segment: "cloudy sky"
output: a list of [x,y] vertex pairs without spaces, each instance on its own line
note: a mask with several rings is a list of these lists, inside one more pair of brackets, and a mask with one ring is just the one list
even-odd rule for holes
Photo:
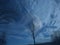
[[[15,12],[16,13],[11,14],[13,13],[4,14],[4,15],[13,16],[17,17],[16,18],[17,21],[14,20],[8,24],[0,24],[0,30],[1,32],[5,31],[6,33],[6,37],[7,45],[20,45],[21,44],[22,45],[29,44],[33,43],[33,40],[31,30],[31,25],[33,21],[35,28],[36,39],[36,43],[37,43],[51,42],[52,41],[51,36],[52,34],[53,36],[54,31],[57,31],[60,27],[59,28],[60,23],[59,18],[60,18],[60,14],[59,16],[60,12],[59,14],[60,10],[59,4],[60,5],[59,3],[56,3],[60,1],[55,2],[57,1],[55,0],[9,0],[11,1],[6,0],[8,1],[8,3],[6,2],[4,6],[0,6],[1,7],[3,7],[1,9],[11,10]],[[2,2],[4,3],[3,0]],[[16,16],[14,15],[18,15]],[[51,16],[52,15],[54,16]],[[52,17],[54,18],[51,18]],[[2,36],[2,33],[1,34]]]

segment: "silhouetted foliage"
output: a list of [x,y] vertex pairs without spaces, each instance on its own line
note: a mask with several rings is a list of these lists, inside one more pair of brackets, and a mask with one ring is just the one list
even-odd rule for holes
[[52,44],[53,45],[60,45],[60,38],[58,39],[56,38]]
[[53,45],[60,45],[60,31],[55,31],[53,36],[53,40],[51,41],[53,41]]
[[6,33],[4,31],[2,34],[2,38],[0,40],[0,45],[6,45]]

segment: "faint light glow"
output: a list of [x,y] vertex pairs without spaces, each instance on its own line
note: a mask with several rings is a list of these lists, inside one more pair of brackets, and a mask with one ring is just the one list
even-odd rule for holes
[[35,15],[34,16],[34,21],[33,22],[35,26],[35,29],[38,30],[41,28],[43,27],[41,26],[43,26],[41,21],[39,17]]

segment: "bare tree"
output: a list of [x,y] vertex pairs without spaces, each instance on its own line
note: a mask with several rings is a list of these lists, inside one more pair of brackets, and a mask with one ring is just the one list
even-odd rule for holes
[[54,9],[53,14],[51,14],[50,18],[50,22],[49,20],[48,24],[43,24],[43,26],[36,34],[35,36],[35,26],[33,22],[34,20],[34,18],[29,10],[21,4],[21,5],[25,10],[27,13],[32,19],[31,30],[30,28],[31,31],[34,43],[34,45],[35,45],[36,41],[35,42],[35,38],[39,33],[40,35],[40,32],[47,29],[48,28],[54,29],[58,27],[54,26],[54,24],[57,22],[54,20],[56,16],[52,15],[55,13],[54,11],[55,11]]
[[20,3],[23,8],[24,8],[27,13],[27,17],[28,16],[31,18],[32,22],[31,24],[30,22],[30,29],[31,27],[30,31],[31,31],[34,44],[35,45],[36,41],[35,43],[35,26],[33,22],[34,20],[34,18],[29,10]]
[[36,41],[35,43],[35,27],[33,21],[32,23],[31,28],[32,38],[33,36],[34,45],[35,45]]

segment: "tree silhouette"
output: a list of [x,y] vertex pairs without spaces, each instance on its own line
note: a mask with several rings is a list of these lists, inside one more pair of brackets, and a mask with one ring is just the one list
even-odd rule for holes
[[2,32],[1,36],[0,37],[1,37],[0,40],[0,45],[6,45],[6,32]]
[[58,28],[56,32],[55,30],[52,36],[52,39],[53,45],[60,45],[60,28],[59,29]]
[[35,26],[33,22],[32,23],[31,28],[32,38],[33,36],[34,45],[35,45],[36,41],[35,43]]
[[34,18],[29,10],[23,5],[21,4],[23,3],[20,3],[21,5],[27,13],[27,15],[26,16],[31,18],[31,21],[33,22],[29,23],[28,23],[30,30],[31,31],[34,44],[35,45],[36,41],[35,43],[35,26],[33,20],[34,22]]
[[54,15],[55,11],[55,8],[54,10],[50,16],[49,22],[46,24],[44,23],[42,28],[39,30],[38,31],[35,36],[35,26],[33,22],[34,21],[34,17],[32,16],[31,11],[28,10],[25,6],[21,4],[21,5],[25,10],[30,17],[32,18],[32,22],[29,28],[31,28],[30,31],[31,31],[34,42],[34,45],[35,45],[36,41],[35,43],[35,37],[36,37],[43,31],[48,29],[46,28],[55,29],[58,27],[54,25],[56,22],[55,18],[57,17]]

